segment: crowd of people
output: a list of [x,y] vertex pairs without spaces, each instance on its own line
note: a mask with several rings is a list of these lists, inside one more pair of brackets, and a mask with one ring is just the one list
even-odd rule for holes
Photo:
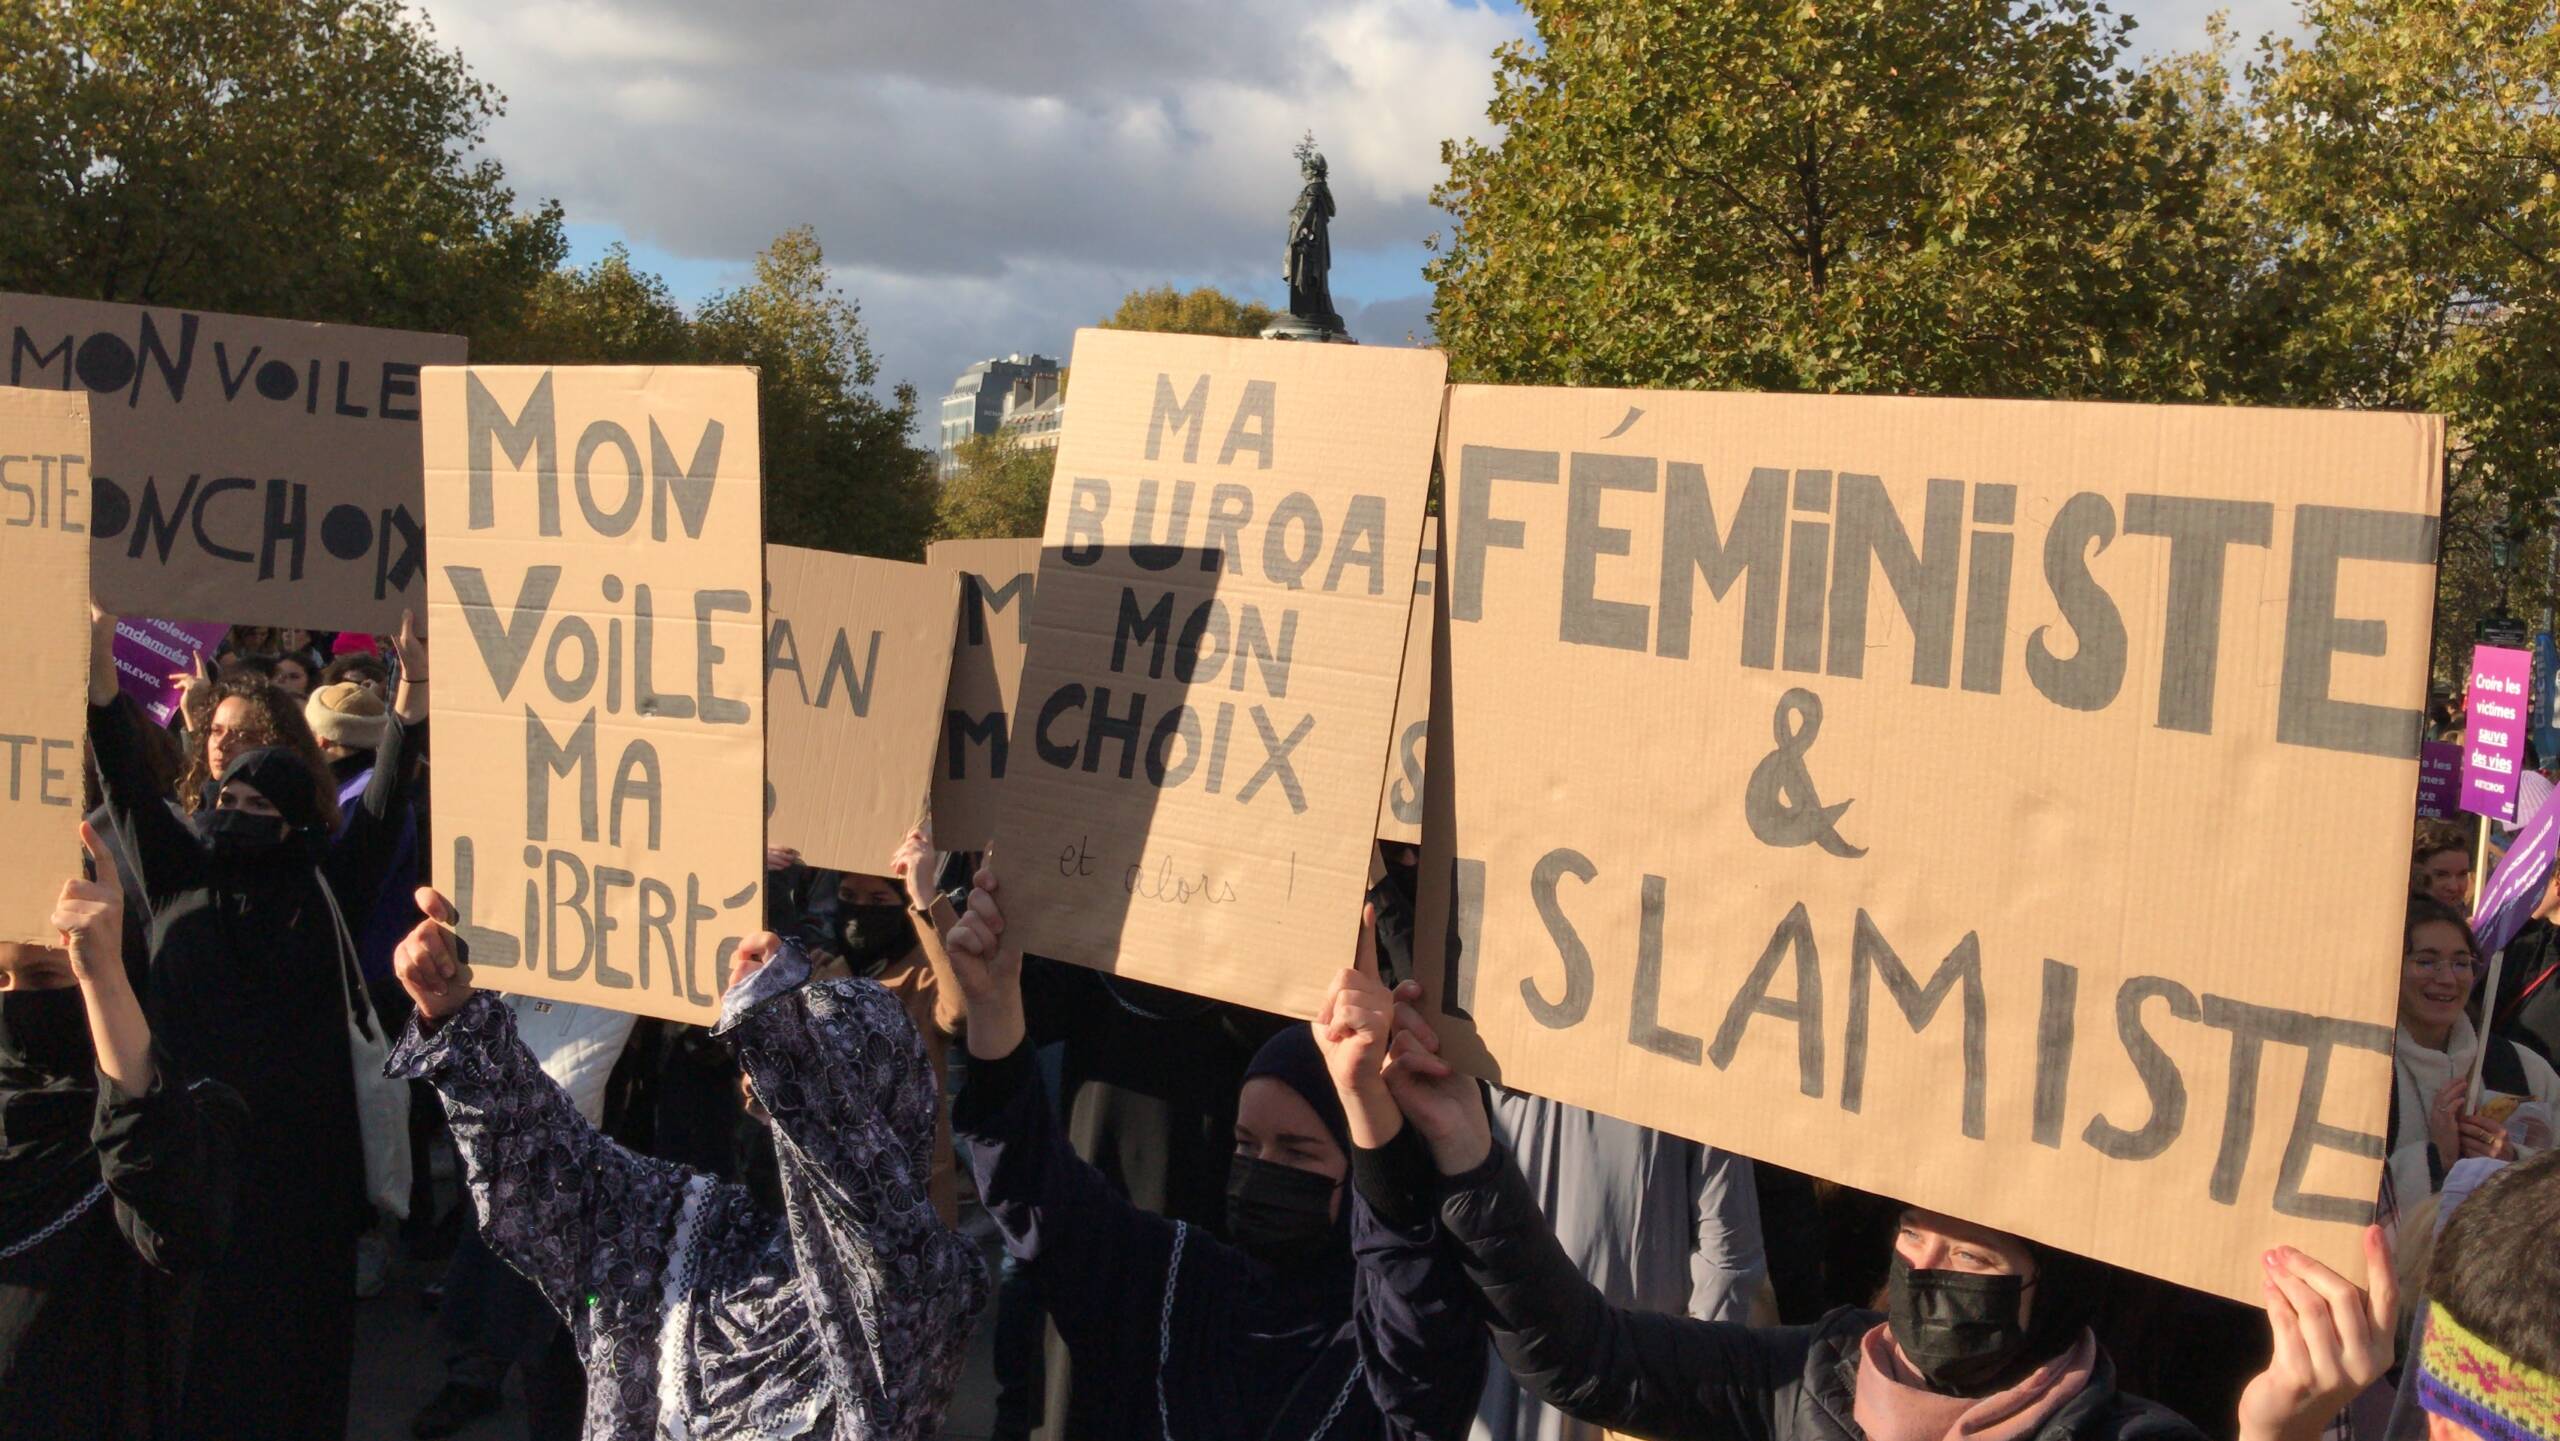
[[1316,1016],[1275,1017],[1028,956],[1012,941],[997,858],[940,852],[921,826],[876,873],[841,873],[768,851],[768,930],[741,947],[711,1027],[482,990],[429,870],[429,647],[413,625],[385,638],[237,628],[162,727],[119,688],[101,615],[89,699],[89,868],[62,880],[54,946],[0,945],[0,1438],[342,1438],[360,1305],[402,1255],[435,1303],[444,1385],[405,1425],[421,1438],[484,1426],[514,1384],[530,1438],[937,1437],[978,1333],[992,1332],[991,1424],[1001,1440],[1592,1441],[1609,1434],[1747,1441],[2264,1441],[2560,1438],[2559,984],[2558,881],[2488,994],[2470,915],[2480,837],[2425,823],[2412,854],[2389,1138],[2362,1286],[2288,1247],[2266,1252],[2261,1304],[2244,1308],[2019,1237],[1474,1079],[1445,1064],[1415,983],[1383,980],[1378,952],[1408,945],[1417,856],[1384,844],[1353,948]]

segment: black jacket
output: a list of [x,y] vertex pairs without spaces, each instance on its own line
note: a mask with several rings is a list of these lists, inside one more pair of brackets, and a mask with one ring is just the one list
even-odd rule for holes
[[[1885,1318],[1857,1308],[1838,1308],[1811,1326],[1760,1328],[1612,1307],[1566,1257],[1508,1154],[1498,1146],[1483,1166],[1444,1184],[1443,1231],[1459,1243],[1459,1258],[1490,1312],[1496,1346],[1521,1385],[1554,1407],[1585,1422],[1640,1436],[1718,1441],[1864,1441],[1852,1413],[1861,1338]],[[2037,1441],[2202,1441],[2199,1430],[2171,1411],[2116,1390],[2114,1367],[2102,1351],[2088,1387],[2061,1408]]]

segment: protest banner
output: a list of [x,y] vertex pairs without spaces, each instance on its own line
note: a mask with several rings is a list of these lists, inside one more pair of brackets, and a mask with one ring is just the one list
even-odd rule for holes
[[998,831],[1011,932],[1030,951],[1289,1015],[1309,1016],[1354,945],[1395,705],[1445,364],[1438,352],[1083,330],[1074,344],[1075,400],[1060,445]]
[[1011,717],[1027,641],[1041,547],[1038,538],[941,541],[928,547],[927,565],[959,576],[960,598],[942,732],[932,790],[933,831],[939,846],[948,850],[978,850],[994,833],[1009,754]]
[[183,676],[213,672],[213,654],[229,627],[216,623],[175,622],[143,618],[119,617],[116,625],[113,655],[120,690],[143,706],[156,724],[167,727],[183,697]]
[[2419,819],[2449,819],[2460,813],[2463,746],[2454,742],[2425,741],[2421,744],[2416,814]]
[[2379,1180],[2433,588],[2443,428],[2435,417],[2053,403],[1455,387],[1443,431],[1446,689],[1432,704],[1418,952],[1448,1056],[1510,1084],[2243,1300],[2260,1296],[2260,1250],[2291,1243],[2354,1276]]
[[885,876],[891,856],[927,811],[957,616],[958,577],[921,564],[771,545],[766,550],[767,840],[797,850],[810,866]]
[[439,876],[456,907],[478,985],[700,1024],[713,1020],[735,945],[763,927],[764,569],[755,372],[745,368],[429,367],[423,376],[430,631],[437,644],[435,833]]
[[425,558],[420,506],[419,376],[422,365],[461,363],[467,351],[462,337],[236,316],[169,308],[0,293],[0,331],[7,335],[6,385],[84,392],[92,398],[93,572],[98,601],[109,613],[394,633],[402,609],[417,607]]
[[1422,839],[1425,752],[1433,667],[1433,640],[1437,625],[1433,599],[1438,563],[1439,519],[1425,518],[1406,638],[1405,657],[1392,732],[1394,736],[1378,815],[1377,839],[1418,846]]
[[90,635],[89,612],[91,486],[88,399],[83,395],[0,388],[0,576],[7,577],[11,604],[11,682],[0,690],[0,766],[0,941],[57,944],[49,918],[64,881],[78,873]]
[[2483,645],[2475,647],[2469,676],[2462,767],[2461,809],[2506,824],[2515,824],[2523,764],[2531,657],[2526,650]]

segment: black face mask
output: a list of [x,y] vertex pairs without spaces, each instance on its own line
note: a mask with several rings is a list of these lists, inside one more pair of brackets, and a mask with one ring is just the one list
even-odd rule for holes
[[904,905],[896,903],[845,904],[840,911],[840,934],[845,956],[853,972],[859,976],[875,975],[883,966],[908,954],[915,947],[916,939]]
[[216,809],[200,813],[196,818],[197,825],[212,855],[218,860],[235,861],[260,858],[281,848],[286,838],[286,824],[280,817],[260,815],[242,809]]
[[0,1051],[14,1055],[25,1065],[48,1078],[88,1079],[95,1073],[94,1043],[81,990],[76,985],[49,989],[0,991]]
[[1913,1270],[1898,1254],[1892,1264],[1888,1285],[1888,1320],[1893,1340],[1930,1389],[1945,1395],[1971,1396],[1984,1394],[2007,1381],[2021,1364],[2031,1339],[2021,1320],[2026,1279],[2015,1275],[1985,1275],[1942,1270]]
[[1227,1230],[1233,1243],[1267,1265],[1283,1269],[1319,1262],[1341,1250],[1345,1244],[1335,1225],[1332,1212],[1337,1183],[1319,1174],[1238,1154],[1232,1158],[1226,1201]]

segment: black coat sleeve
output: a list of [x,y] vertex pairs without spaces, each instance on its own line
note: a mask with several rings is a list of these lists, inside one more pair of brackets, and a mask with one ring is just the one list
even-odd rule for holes
[[193,832],[168,802],[167,795],[154,776],[144,750],[138,708],[121,695],[113,703],[89,706],[88,727],[93,759],[99,771],[105,809],[141,881],[145,898],[154,905],[201,883],[203,856]]
[[246,1107],[235,1092],[215,1082],[176,1083],[161,1059],[153,1085],[144,1095],[131,1096],[101,1075],[92,1134],[118,1226],[140,1259],[166,1273],[181,1274],[203,1268],[227,1243],[236,1201],[240,1139],[247,1120]]
[[1781,1395],[1801,1384],[1812,1333],[1808,1328],[1760,1328],[1612,1307],[1566,1256],[1507,1152],[1498,1145],[1482,1167],[1446,1181],[1440,1220],[1461,1251],[1466,1272],[1486,1308],[1498,1351],[1522,1386],[1556,1408],[1587,1423],[1671,1441],[1772,1441]]
[[367,784],[337,841],[330,847],[326,874],[341,906],[355,927],[376,903],[379,890],[390,869],[410,819],[408,772],[408,730],[397,716],[390,716]]
[[1433,1191],[1427,1155],[1409,1127],[1384,1149],[1355,1152],[1352,1231],[1356,1333],[1370,1395],[1382,1414],[1386,1435],[1399,1441],[1451,1441],[1466,1436],[1481,1402],[1487,1361],[1483,1309],[1431,1204]]

